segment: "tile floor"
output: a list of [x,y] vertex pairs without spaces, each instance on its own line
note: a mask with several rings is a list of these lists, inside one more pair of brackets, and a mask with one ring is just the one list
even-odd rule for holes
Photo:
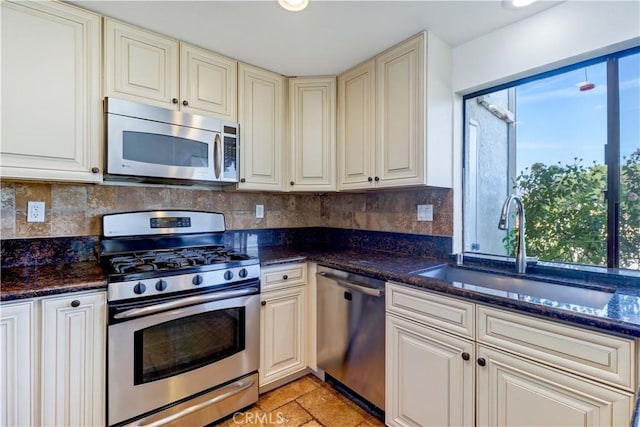
[[310,374],[284,386],[261,395],[257,403],[245,412],[228,419],[217,425],[223,427],[230,427],[242,425],[249,426],[261,426],[312,427],[316,426],[335,427],[361,427],[382,426],[385,425],[316,377]]

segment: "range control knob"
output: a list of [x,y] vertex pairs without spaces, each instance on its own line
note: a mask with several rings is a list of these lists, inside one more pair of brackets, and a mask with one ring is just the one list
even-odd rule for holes
[[248,272],[247,269],[243,268],[238,272],[238,273],[241,278],[246,278],[248,276]]
[[134,293],[139,295],[144,293],[146,290],[146,286],[144,283],[140,282],[138,282],[134,287],[133,289]]
[[202,284],[204,280],[202,276],[201,275],[197,275],[193,277],[192,281],[193,285],[195,285],[197,286]]
[[234,276],[232,271],[226,271],[224,274],[224,279],[227,280],[231,280],[233,277]]
[[161,279],[156,282],[155,287],[157,291],[162,291],[166,290],[167,286],[167,282]]

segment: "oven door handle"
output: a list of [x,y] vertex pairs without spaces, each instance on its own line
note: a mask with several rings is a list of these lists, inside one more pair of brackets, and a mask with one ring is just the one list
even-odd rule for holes
[[245,289],[219,292],[203,295],[194,296],[181,299],[140,308],[137,308],[121,312],[114,315],[114,319],[126,319],[159,313],[173,309],[189,306],[202,303],[215,301],[253,294],[259,292],[259,288],[255,287],[251,287]]
[[233,383],[221,388],[216,396],[203,402],[196,404],[169,416],[154,421],[152,416],[146,419],[139,420],[134,426],[157,427],[176,421],[192,413],[231,397],[251,387],[255,384],[255,380],[251,379],[247,379]]

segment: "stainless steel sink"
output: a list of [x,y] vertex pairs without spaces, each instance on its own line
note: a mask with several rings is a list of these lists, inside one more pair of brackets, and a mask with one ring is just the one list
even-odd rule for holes
[[520,278],[488,272],[482,272],[447,266],[443,266],[432,269],[417,272],[418,275],[444,281],[450,283],[455,287],[516,299],[525,300],[529,297],[547,302],[555,302],[599,309],[605,307],[613,295],[614,290],[605,289],[601,290],[578,287],[525,278]]

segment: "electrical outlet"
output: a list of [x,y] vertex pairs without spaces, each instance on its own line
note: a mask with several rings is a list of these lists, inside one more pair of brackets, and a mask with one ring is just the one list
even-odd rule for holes
[[417,221],[433,221],[433,205],[429,204],[429,205],[424,204],[426,205],[417,205]]
[[259,219],[264,218],[264,205],[256,205],[256,218]]
[[28,201],[27,208],[27,222],[45,222],[45,202],[35,201]]

